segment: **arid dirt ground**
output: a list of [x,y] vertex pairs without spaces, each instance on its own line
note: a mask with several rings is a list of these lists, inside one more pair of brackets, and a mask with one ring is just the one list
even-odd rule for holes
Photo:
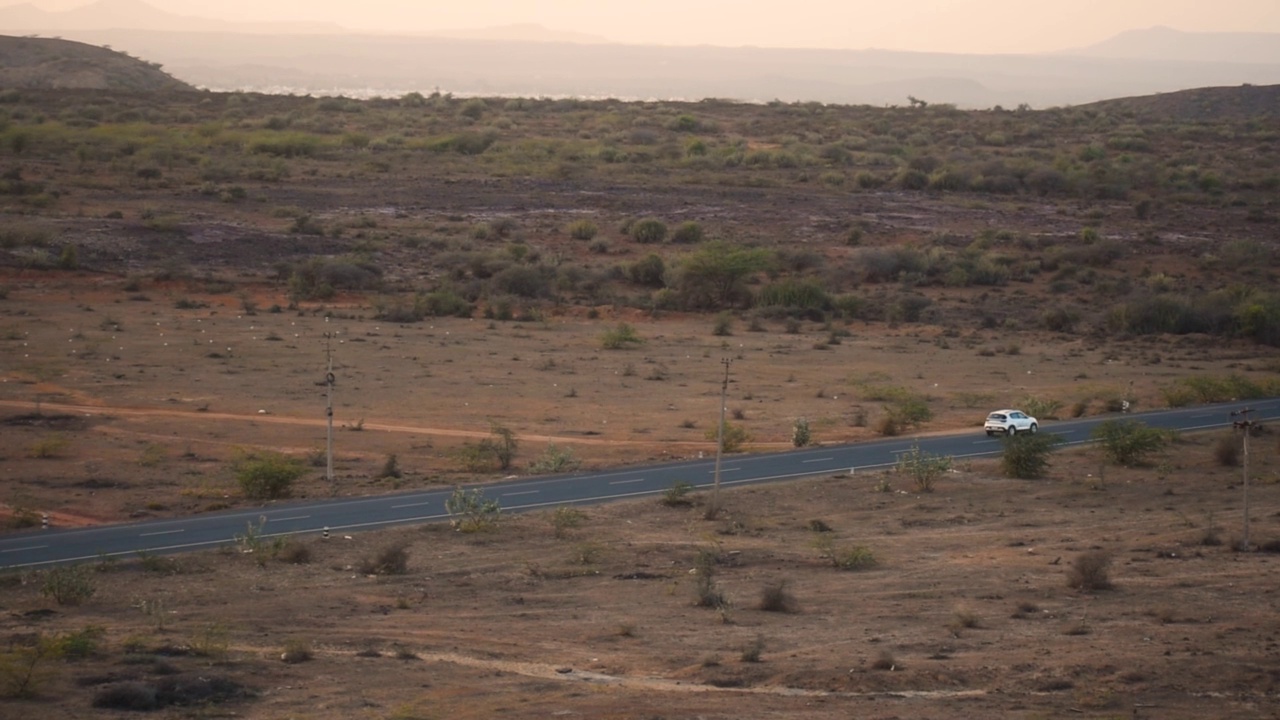
[[[1104,467],[1095,449],[1060,452],[1042,481],[1004,479],[995,460],[962,461],[927,495],[896,474],[823,477],[726,493],[726,514],[706,521],[700,507],[668,508],[654,498],[586,509],[582,524],[557,535],[549,512],[507,517],[489,533],[460,534],[444,525],[298,541],[309,563],[225,551],[106,564],[92,574],[97,593],[80,607],[58,606],[42,595],[39,571],[2,575],[0,635],[9,640],[104,628],[98,650],[87,659],[54,663],[38,697],[0,705],[15,717],[90,717],[93,699],[124,683],[227,689],[232,698],[211,705],[173,706],[153,717],[353,718],[536,717],[1274,717],[1279,708],[1274,554],[1232,550],[1242,528],[1240,470],[1215,460],[1221,432],[1186,435],[1143,468]],[[973,430],[988,409],[1039,396],[1102,411],[1102,399],[1129,394],[1140,408],[1160,406],[1160,388],[1189,374],[1268,376],[1270,352],[1252,345],[1217,347],[1199,340],[1095,344],[1091,339],[1020,333],[1016,349],[997,331],[849,326],[850,335],[834,346],[819,325],[714,336],[706,317],[553,314],[534,322],[443,319],[405,327],[372,320],[359,298],[328,308],[333,318],[304,310],[245,315],[237,298],[159,282],[125,291],[120,276],[27,273],[7,277],[0,410],[5,502],[53,515],[55,524],[106,522],[244,506],[229,466],[238,452],[265,447],[313,457],[324,445],[325,333],[331,333],[336,384],[338,487],[328,487],[319,468],[300,481],[296,496],[367,493],[484,480],[460,467],[455,448],[488,437],[491,422],[516,431],[521,469],[551,442],[570,448],[589,467],[711,453],[722,358],[733,359],[728,406],[752,434],[751,450],[785,449],[795,417],[809,417],[819,443],[869,439],[881,404],[861,397],[875,386],[902,386],[928,395],[936,415],[923,432]],[[1280,461],[1274,434],[1252,443],[1252,541],[1280,541]],[[1110,552],[1112,589],[1087,593],[1067,586],[1074,561],[1090,550]],[[865,546],[878,563],[858,572],[838,571],[813,543],[822,534],[837,548]],[[714,559],[714,581],[729,603],[722,611],[696,605],[698,556]],[[602,350],[599,334],[619,319],[632,323],[647,342],[631,350]],[[409,553],[404,575],[362,574],[364,561],[395,545]],[[761,593],[782,582],[792,612],[760,611]],[[400,480],[372,479],[393,452],[405,474]],[[304,648],[308,662],[281,663],[282,652]],[[51,458],[31,457],[53,437]]]

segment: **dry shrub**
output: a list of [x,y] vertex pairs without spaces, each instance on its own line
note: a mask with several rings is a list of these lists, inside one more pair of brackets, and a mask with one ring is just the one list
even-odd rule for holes
[[1096,550],[1083,553],[1077,556],[1073,562],[1067,576],[1067,583],[1069,587],[1086,591],[1106,590],[1112,587],[1109,575],[1110,564],[1112,559],[1110,553],[1100,550]]
[[285,644],[281,656],[281,660],[286,663],[291,664],[305,662],[313,659],[314,655],[311,645],[307,640],[300,638],[291,638]]
[[363,560],[360,566],[360,572],[366,575],[402,575],[407,573],[408,552],[406,545],[396,544],[385,547],[374,556]]
[[885,414],[877,420],[874,430],[881,435],[888,437],[893,437],[899,435],[902,430],[900,425],[896,419],[890,414]]
[[1234,467],[1239,465],[1241,444],[1237,440],[1234,435],[1227,435],[1219,438],[1214,448],[1214,456],[1219,465],[1226,467]]
[[787,590],[785,581],[767,584],[762,590],[758,609],[769,612],[795,613],[798,608],[794,597]]
[[294,541],[287,541],[279,551],[278,556],[281,561],[292,564],[307,564],[311,562],[312,558],[312,551],[310,546]]
[[881,670],[895,670],[897,667],[896,662],[892,654],[887,650],[882,650],[871,664],[872,669]]
[[153,686],[138,682],[126,682],[108,686],[97,693],[92,702],[93,707],[107,709],[138,711],[150,711],[159,707],[156,690]]
[[744,648],[740,657],[742,662],[756,663],[761,661],[761,657],[765,644],[764,637],[758,634],[754,641],[749,644]]

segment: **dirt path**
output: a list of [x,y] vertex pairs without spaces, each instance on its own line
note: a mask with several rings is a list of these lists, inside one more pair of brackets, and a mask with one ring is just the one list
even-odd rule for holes
[[[255,422],[308,427],[325,427],[326,421],[318,419],[263,414],[242,414],[150,408],[127,407],[6,400],[0,400],[0,406],[24,410],[129,417],[166,417],[201,422],[216,421]],[[365,422],[361,427],[366,430],[460,438],[490,438],[490,432]],[[519,434],[518,439],[536,442],[601,446],[649,446],[655,443],[650,440],[641,441],[532,434]],[[706,448],[710,442],[663,441],[663,444],[695,448]],[[784,445],[780,443],[763,443],[758,445]]]

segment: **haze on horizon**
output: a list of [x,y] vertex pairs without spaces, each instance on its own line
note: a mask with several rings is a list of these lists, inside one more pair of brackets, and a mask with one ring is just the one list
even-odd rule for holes
[[[854,0],[648,0],[642,3],[611,0],[470,0],[466,2],[367,0],[357,3],[334,0],[224,0],[216,5],[200,0],[142,0],[157,8],[175,14],[241,22],[330,22],[354,31],[409,33],[443,32],[518,24],[536,24],[554,30],[588,34],[617,43],[857,49],[880,49],[960,53],[1031,53],[1050,52],[1092,45],[1126,30],[1163,26],[1190,32],[1280,32],[1280,2],[1273,0],[1075,0],[1046,7],[1023,0],[897,0],[893,2]],[[26,0],[30,4],[47,11],[62,11],[88,4],[90,0]]]

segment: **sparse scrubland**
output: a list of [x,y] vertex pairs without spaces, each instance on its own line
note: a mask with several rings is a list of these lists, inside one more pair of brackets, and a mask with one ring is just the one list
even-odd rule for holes
[[[606,716],[1273,717],[1277,703],[1271,552],[1280,547],[1277,440],[1266,428],[1250,442],[1252,544],[1241,548],[1241,438],[1225,430],[1176,436],[1116,418],[1083,450],[1053,443],[1054,419],[1280,395],[1280,203],[1276,124],[1238,115],[1185,117],[1186,96],[1052,110],[840,107],[817,104],[661,103],[408,95],[383,101],[242,94],[4,90],[0,100],[0,498],[8,531],[169,516],[303,498],[467,485],[497,478],[714,453],[725,359],[732,360],[724,430],[730,451],[772,450],[978,427],[989,409],[1016,405],[1041,418],[1041,436],[1011,439],[1007,461],[931,457],[916,450],[895,469],[726,492],[715,513],[694,483],[619,505],[508,515],[479,490],[454,494],[451,523],[344,537],[267,540],[253,523],[223,551],[0,574],[0,707],[21,715],[82,715],[96,708],[269,717]],[[324,479],[328,357],[334,361],[335,478]]]

